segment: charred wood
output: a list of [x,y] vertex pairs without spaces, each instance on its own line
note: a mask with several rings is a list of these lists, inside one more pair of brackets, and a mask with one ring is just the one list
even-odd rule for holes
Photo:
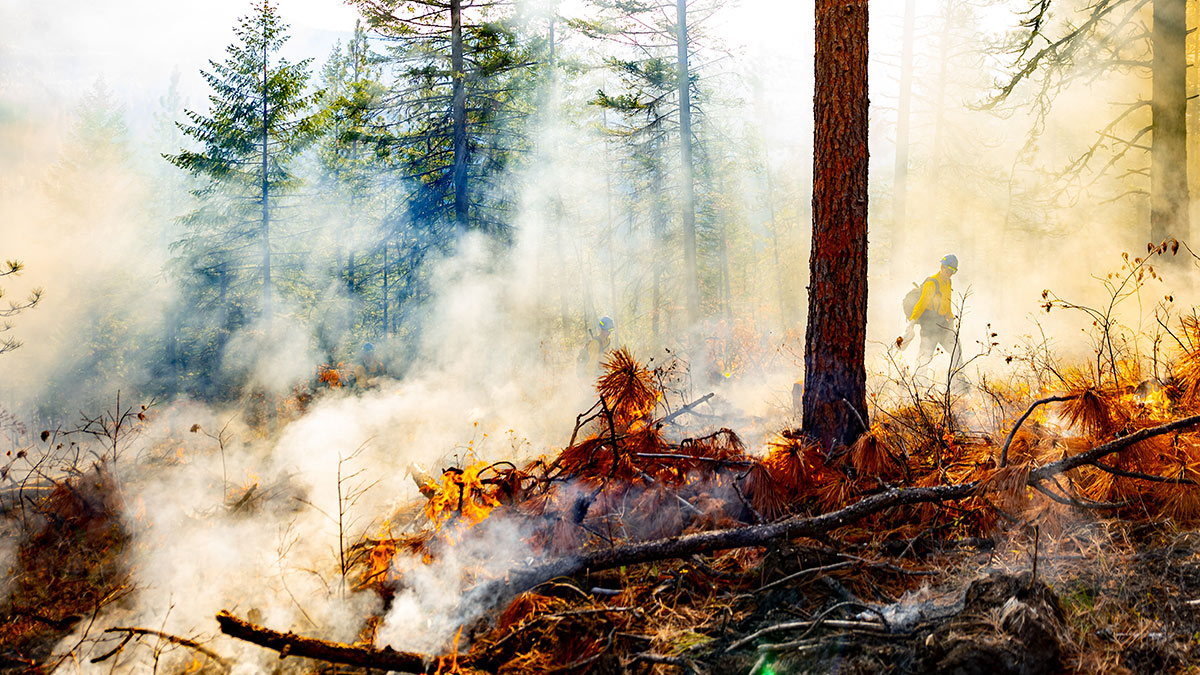
[[378,649],[300,636],[290,632],[284,633],[253,624],[237,617],[226,611],[222,611],[215,616],[224,634],[280,653],[280,658],[294,656],[335,663],[407,673],[421,674],[432,673],[438,669],[438,661],[420,654],[396,651],[388,647]]

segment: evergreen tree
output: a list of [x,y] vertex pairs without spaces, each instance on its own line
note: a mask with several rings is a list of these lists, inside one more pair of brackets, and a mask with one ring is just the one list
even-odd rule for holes
[[185,150],[166,159],[205,182],[194,193],[201,207],[185,219],[186,236],[174,245],[186,272],[204,280],[204,285],[219,287],[222,303],[234,303],[236,314],[243,315],[250,310],[243,286],[256,284],[260,299],[255,310],[268,321],[272,312],[272,266],[281,233],[272,229],[279,219],[276,199],[294,190],[299,181],[290,168],[298,153],[316,138],[321,128],[321,116],[309,113],[320,94],[307,92],[309,59],[293,64],[276,55],[287,39],[286,26],[268,0],[263,0],[234,28],[237,41],[226,48],[227,58],[222,62],[210,61],[212,71],[201,71],[212,90],[208,115],[187,109],[188,122],[179,125],[183,132],[203,146],[196,151]]
[[[612,107],[638,106],[653,103],[652,108],[671,116],[675,125],[674,144],[678,151],[678,178],[676,188],[680,215],[684,278],[683,287],[688,323],[694,330],[701,318],[700,277],[697,253],[697,215],[694,104],[692,97],[696,87],[696,73],[690,62],[701,40],[699,35],[688,27],[698,14],[705,19],[715,11],[715,6],[706,0],[690,3],[685,0],[675,0],[674,6],[642,0],[593,0],[600,13],[596,20],[574,22],[577,27],[595,37],[608,39],[631,48],[637,56],[627,61],[612,61],[627,81],[632,77],[640,82],[625,95],[612,97],[601,94],[597,102]],[[659,127],[666,117],[655,113],[647,127]]]
[[521,125],[531,113],[531,99],[537,62],[501,13],[504,3],[463,0],[353,0],[378,34],[393,43],[388,59],[400,76],[388,100],[389,118],[376,139],[396,169],[414,186],[406,196],[402,210],[391,219],[398,230],[411,224],[420,231],[406,245],[412,253],[443,246],[469,229],[508,235],[509,188],[495,179],[509,167],[514,156],[528,149]]
[[[323,221],[331,224],[327,241],[333,256],[333,273],[341,293],[353,300],[341,311],[327,313],[319,332],[326,351],[357,327],[364,329],[375,337],[385,332],[388,321],[388,298],[389,272],[383,260],[388,241],[382,237],[381,216],[386,212],[382,162],[371,140],[380,123],[387,89],[383,83],[383,56],[373,51],[361,24],[356,24],[354,36],[347,44],[337,43],[322,69],[322,89],[328,102],[328,117],[326,131],[316,150],[322,174],[319,205],[325,212]],[[359,313],[369,307],[370,321]]]
[[254,3],[250,15],[240,18],[234,31],[237,41],[227,47],[224,62],[210,61],[211,71],[200,71],[211,89],[208,114],[187,109],[187,121],[178,127],[200,147],[165,157],[194,176],[201,184],[193,193],[200,206],[183,219],[184,237],[172,245],[175,271],[187,292],[185,325],[181,333],[178,356],[193,381],[204,393],[213,393],[211,375],[219,366],[223,347],[231,332],[246,324],[255,313],[266,322],[271,321],[275,262],[288,248],[287,224],[280,201],[300,183],[292,168],[297,155],[320,134],[322,115],[311,112],[320,94],[308,92],[308,60],[293,64],[277,55],[287,39],[287,27],[269,0]]

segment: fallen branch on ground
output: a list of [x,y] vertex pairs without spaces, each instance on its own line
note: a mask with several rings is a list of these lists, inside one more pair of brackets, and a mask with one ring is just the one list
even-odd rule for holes
[[378,649],[300,636],[293,633],[284,633],[253,624],[237,617],[225,610],[215,615],[222,632],[229,636],[279,652],[281,657],[294,656],[361,667],[417,674],[434,673],[437,669],[438,661],[416,653],[394,651],[389,647]]
[[999,467],[1005,467],[1007,464],[1007,459],[1009,448],[1022,424],[1039,406],[1054,402],[1062,402],[1075,399],[1077,395],[1054,395],[1038,400],[1031,404],[1024,414],[1016,421],[1013,427],[1005,439],[1000,456]]
[[[559,559],[542,565],[511,569],[505,578],[483,583],[471,591],[466,601],[498,605],[515,595],[559,577],[567,577],[586,570],[592,572],[636,564],[683,558],[716,551],[761,546],[780,539],[819,536],[851,524],[871,515],[899,506],[955,501],[978,495],[982,482],[926,487],[892,488],[867,496],[844,508],[815,516],[794,516],[778,522],[690,534],[614,547]],[[216,617],[223,633],[280,652],[281,656],[293,655],[336,663],[411,673],[432,673],[437,662],[419,654],[354,646],[284,633],[251,624],[222,610]],[[1150,438],[1200,425],[1200,414],[1138,431],[1083,452],[1029,471],[1025,484],[1034,487],[1072,469],[1094,464],[1101,459]],[[769,650],[793,648],[793,643],[766,646]],[[577,668],[585,663],[570,664]]]
[[[830,532],[890,508],[923,503],[955,501],[974,496],[980,488],[980,481],[929,487],[892,488],[866,497],[839,510],[814,516],[796,516],[774,523],[703,532],[619,546],[559,559],[542,565],[511,569],[507,579],[484,583],[471,592],[472,599],[499,603],[550,579],[572,575],[585,570],[598,571],[636,564],[681,558],[716,551],[765,545],[775,540],[814,536]],[[1061,473],[1087,465],[1149,438],[1200,425],[1200,414],[1138,431],[1083,452],[1051,463],[1030,471],[1026,484],[1032,487]]]

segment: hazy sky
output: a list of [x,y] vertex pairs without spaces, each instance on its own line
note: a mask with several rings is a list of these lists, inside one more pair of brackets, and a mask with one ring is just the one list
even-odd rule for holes
[[[237,18],[249,12],[250,0],[208,0],[202,3],[163,0],[0,0],[0,76],[1,98],[22,100],[53,108],[71,108],[75,97],[101,76],[124,104],[133,124],[145,118],[166,90],[173,71],[179,70],[183,94],[191,106],[202,105],[207,90],[198,73],[210,59],[222,60]],[[811,32],[812,0],[747,0],[727,4],[709,26],[735,53],[775,59],[810,58],[810,39],[796,37]],[[291,59],[314,58],[314,69],[328,54],[334,42],[352,32],[357,10],[337,0],[279,0],[280,14],[291,26],[291,37],[284,54]],[[797,75],[810,76],[806,69]]]

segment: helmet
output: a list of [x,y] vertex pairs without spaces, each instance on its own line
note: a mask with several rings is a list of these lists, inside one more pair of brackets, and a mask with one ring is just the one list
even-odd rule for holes
[[363,345],[362,351],[366,353],[370,353],[374,351],[375,347],[374,347],[373,343],[368,342]]
[[615,322],[612,318],[608,316],[603,316],[599,321],[599,326],[600,330],[605,331],[611,332],[615,327]]
[[941,259],[940,264],[949,268],[953,270],[957,270],[958,266],[958,261],[957,257],[953,254],[948,254]]

